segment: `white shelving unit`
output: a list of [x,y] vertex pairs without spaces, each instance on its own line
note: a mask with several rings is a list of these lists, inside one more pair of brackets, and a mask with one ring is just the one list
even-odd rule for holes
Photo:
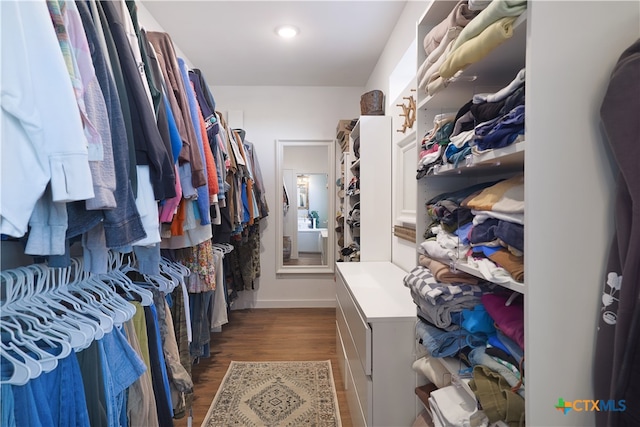
[[[419,110],[427,107],[432,110],[437,109],[448,109],[453,103],[460,106],[469,101],[468,93],[490,92],[502,87],[505,81],[510,81],[522,67],[525,61],[526,49],[521,49],[526,43],[527,31],[526,12],[517,18],[513,25],[513,34],[511,38],[497,47],[482,60],[468,66],[456,80],[449,83],[446,89],[431,96],[426,96],[424,90],[418,89],[419,94],[417,106]],[[450,11],[453,5],[449,4],[445,1],[434,1],[433,11],[429,10],[423,17],[419,24],[422,28],[417,29],[425,34],[417,40],[422,40],[432,26],[433,18],[440,15],[443,9]],[[418,66],[425,60],[424,50],[420,50]]]
[[[360,261],[389,261],[391,257],[391,234],[380,230],[391,230],[391,206],[380,202],[380,197],[388,197],[391,193],[391,180],[386,177],[391,177],[391,117],[385,116],[361,116],[349,135],[349,151],[342,154],[343,169],[343,180],[345,188],[344,207],[345,222],[344,233],[344,247],[348,247],[354,241],[359,242],[361,248]],[[360,203],[360,228],[352,230],[346,222],[349,214],[357,203]],[[358,176],[360,180],[360,188],[358,194],[348,195],[349,184],[354,176]],[[360,138],[359,157],[355,156],[354,141]]]
[[[391,261],[391,205],[389,201],[392,193],[391,182],[391,116],[361,116],[359,121],[360,149],[360,206],[361,226],[360,233],[361,261]],[[388,200],[381,204],[381,199]]]
[[[518,282],[514,280],[505,280],[507,281],[495,282],[496,283],[503,287],[514,291],[525,295],[525,287],[524,283]],[[454,265],[455,269],[457,269],[482,279],[486,279],[480,271],[480,270],[464,262],[459,262]]]
[[402,282],[406,272],[390,262],[362,262],[358,263],[338,263],[336,270],[336,338],[338,361],[343,378],[353,426],[410,426],[419,411],[419,405],[414,393],[416,375],[410,367],[414,359],[415,307]]
[[[526,12],[516,20],[513,37],[492,51],[487,57],[465,69],[460,78],[449,83],[447,87],[432,96],[428,96],[423,89],[418,88],[417,117],[419,139],[432,128],[434,117],[442,113],[455,113],[472,98],[475,93],[494,92],[511,82],[518,72],[525,66],[527,13]],[[417,246],[424,240],[424,233],[429,222],[425,204],[426,201],[444,192],[458,190],[474,184],[505,178],[524,171],[526,142],[521,141],[501,149],[487,151],[479,154],[470,154],[457,165],[448,163],[434,167],[432,172],[418,181],[417,222]],[[418,23],[417,27],[418,43],[418,66],[424,61],[425,55],[421,42],[429,31],[446,17],[456,3],[445,1],[434,1]],[[465,365],[446,359],[439,359],[451,374],[453,384],[463,389],[472,399],[476,399],[475,395],[468,385],[470,376],[460,376],[460,370]],[[460,270],[486,280],[481,271],[461,260],[451,264],[452,269]],[[511,279],[498,284],[507,289],[524,294],[527,286]]]
[[[530,1],[526,12],[516,22],[513,36],[481,61],[468,67],[459,79],[431,98],[418,88],[418,139],[432,127],[434,116],[441,113],[454,113],[476,93],[496,91],[511,81],[521,67],[526,67],[526,109],[524,141],[501,150],[472,157],[458,167],[444,166],[418,182],[417,238],[421,239],[426,227],[425,201],[438,194],[525,171],[525,284],[511,283],[502,286],[525,294],[526,388],[526,425],[595,426],[594,414],[587,411],[565,415],[553,408],[558,398],[579,399],[584,395],[592,396],[592,359],[603,286],[606,276],[605,266],[613,232],[612,214],[616,172],[609,161],[600,124],[599,109],[612,71],[621,53],[635,41],[640,33],[640,5],[636,2],[584,2],[578,10],[571,2],[552,2]],[[429,5],[417,26],[418,47],[427,33],[447,16],[456,2],[434,0]],[[581,24],[561,36],[552,29],[562,28],[568,15]],[[425,60],[424,50],[418,49],[418,65]],[[559,325],[571,334],[557,334],[553,332]],[[456,267],[474,274],[463,262]],[[457,367],[448,366],[453,375]]]
[[452,164],[439,165],[434,168],[433,175],[474,174],[489,174],[495,171],[517,170],[521,171],[524,164],[525,140],[506,147],[485,152],[478,154],[472,154],[466,157],[463,163],[456,166]]
[[[418,377],[411,367],[415,351],[415,306],[403,281],[406,271],[391,262],[392,214],[391,193],[392,149],[391,116],[361,116],[351,133],[349,153],[343,155],[345,190],[354,173],[359,172],[361,193],[356,197],[345,196],[345,217],[356,202],[360,203],[360,262],[340,262],[336,264],[336,343],[340,372],[343,376],[353,426],[409,426],[421,408],[413,392]],[[354,158],[353,143],[356,138],[360,138],[359,159]],[[345,246],[355,237],[345,224]]]
[[344,187],[344,196],[342,200],[342,204],[344,219],[344,243],[340,249],[347,247],[354,241],[354,234],[348,224],[347,221],[348,216],[353,204],[351,201],[351,197],[347,195],[348,185],[353,175],[350,166],[353,158],[355,158],[352,151],[348,151],[342,154],[342,170],[343,174],[342,176]]

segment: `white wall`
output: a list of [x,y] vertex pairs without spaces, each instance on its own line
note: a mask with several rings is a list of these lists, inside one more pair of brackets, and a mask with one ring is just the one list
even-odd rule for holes
[[365,88],[334,87],[263,87],[211,86],[219,111],[243,111],[246,139],[254,143],[265,183],[267,200],[272,213],[263,222],[261,229],[261,276],[258,280],[259,289],[254,292],[243,292],[235,307],[279,307],[334,306],[335,300],[333,275],[276,275],[276,256],[275,209],[281,209],[281,202],[276,200],[276,182],[278,174],[275,169],[276,159],[276,139],[334,139],[336,125],[340,119],[356,118],[359,114],[359,98]]
[[[421,42],[416,42],[416,24],[431,2],[432,1],[408,1],[382,54],[366,85],[366,90],[381,89],[386,95],[386,114],[391,116],[395,105],[396,98],[408,82],[408,78],[415,74],[417,59],[416,45],[421,46]],[[415,244],[399,238],[392,236],[392,261],[401,268],[408,271],[415,266],[416,259]],[[396,173],[392,173],[392,189],[398,188],[396,181]],[[413,51],[414,59],[409,58]],[[395,169],[396,162],[394,160],[393,164]],[[413,66],[412,70],[406,69]],[[391,130],[395,134],[395,128]],[[396,154],[394,149],[394,159]]]
[[390,87],[389,80],[396,69],[397,65],[401,62],[405,53],[415,40],[416,36],[416,24],[428,6],[432,2],[430,1],[408,1],[371,75],[366,85],[366,90],[380,89],[387,95],[392,95],[386,97],[387,108],[395,100],[395,96],[389,92]]
[[[597,321],[600,311],[607,255],[614,232],[613,207],[617,166],[610,162],[611,155],[601,131],[599,110],[608,85],[611,72],[621,53],[640,36],[640,4],[636,2],[593,1],[581,2],[579,8],[574,1],[551,2],[535,1],[529,3],[527,72],[527,143],[525,162],[526,202],[525,252],[526,278],[525,333],[527,357],[527,425],[544,426],[594,426],[593,412],[570,411],[567,415],[553,409],[560,396],[567,401],[593,398],[592,369]],[[568,15],[577,25],[570,31],[548,31],[565,27]]]
[[[167,32],[157,21],[153,16],[140,1],[136,1],[138,12],[138,20],[140,27],[148,31]],[[177,56],[183,59],[189,68],[197,68],[184,54],[179,47],[174,42],[174,47]]]
[[[364,87],[254,87],[211,86],[218,111],[242,111],[247,140],[254,143],[265,183],[267,200],[272,213],[261,224],[261,276],[257,281],[259,289],[253,292],[245,291],[235,303],[233,308],[258,307],[281,307],[334,306],[335,300],[333,275],[317,275],[276,277],[276,261],[275,209],[281,209],[281,202],[276,200],[276,180],[278,175],[275,169],[276,139],[334,139],[337,120],[356,118],[359,114],[359,98],[364,91]],[[165,31],[142,4],[138,3],[140,24],[148,30]],[[182,54],[179,46],[175,46],[177,54],[183,58],[190,67],[198,67]]]
[[[366,90],[379,89],[389,95],[391,74],[402,74],[397,64],[408,62],[405,55],[415,42],[417,22],[431,1],[408,1],[365,87],[347,88],[300,87],[211,87],[218,108],[222,111],[242,111],[248,140],[255,143],[265,182],[270,209],[280,208],[275,198],[277,172],[275,168],[275,139],[334,139],[337,120],[359,117],[359,98]],[[261,258],[262,275],[259,281],[259,290],[253,293],[245,292],[236,307],[254,306],[261,307],[324,305],[333,305],[333,276],[277,277],[275,273],[276,257],[275,214],[263,223]],[[414,260],[416,248],[408,242],[393,237],[394,258]],[[141,6],[138,17],[148,28],[161,31],[158,22]],[[394,100],[386,96],[387,110]]]

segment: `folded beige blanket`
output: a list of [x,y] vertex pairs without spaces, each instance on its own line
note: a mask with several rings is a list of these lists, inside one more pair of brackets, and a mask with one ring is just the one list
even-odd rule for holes
[[451,78],[459,71],[487,56],[491,51],[513,36],[513,23],[516,17],[506,17],[498,20],[490,25],[477,36],[469,40],[452,51],[440,67],[439,72],[440,76],[445,79]]
[[470,196],[466,199],[462,201],[461,206],[480,211],[491,211],[509,213],[524,213],[524,174],[519,174],[513,177],[486,188],[481,191]]
[[425,356],[415,361],[412,365],[414,371],[423,375],[431,382],[439,388],[445,387],[451,384],[451,374],[439,360],[430,356]]
[[425,37],[423,41],[423,45],[426,55],[429,56],[432,51],[437,48],[450,27],[464,27],[479,13],[476,11],[471,11],[468,7],[468,0],[460,0],[454,7],[447,17],[442,21],[433,27]]
[[444,61],[452,46],[455,39],[460,33],[463,27],[451,27],[448,31],[438,47],[431,52],[419,68],[417,74],[417,80],[420,84],[420,88],[425,88],[432,74],[433,74],[439,70],[440,66]]
[[473,19],[465,27],[455,42],[452,50],[455,50],[464,43],[480,34],[491,24],[504,17],[516,17],[523,13],[527,7],[527,0],[500,0],[498,1],[493,1]]

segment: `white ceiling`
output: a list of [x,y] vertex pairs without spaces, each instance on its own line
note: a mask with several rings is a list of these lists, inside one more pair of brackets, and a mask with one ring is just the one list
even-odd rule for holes
[[[174,41],[194,67],[201,69],[209,85],[333,86],[365,86],[405,5],[406,1],[305,1],[171,1],[143,0],[142,3]],[[301,30],[299,36],[291,40],[284,40],[275,35],[275,28],[282,24],[293,24]]]

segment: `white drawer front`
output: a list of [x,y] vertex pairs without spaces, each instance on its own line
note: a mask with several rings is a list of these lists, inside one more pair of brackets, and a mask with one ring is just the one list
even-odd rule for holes
[[336,290],[338,302],[341,307],[355,346],[362,366],[366,375],[371,375],[372,371],[372,361],[371,330],[370,326],[361,315],[357,306],[343,281],[342,277],[338,273]]
[[343,311],[338,303],[337,312],[337,323],[342,339],[342,344],[346,358],[346,364],[350,373],[351,379],[346,378],[348,388],[355,389],[356,395],[365,415],[369,414],[371,407],[372,386],[371,379],[365,374],[353,341],[345,320]]
[[[346,391],[346,370],[345,365],[347,361],[347,357],[345,347],[343,342],[343,338],[341,330],[337,320],[336,321],[336,355],[338,360],[339,368],[343,384]],[[341,310],[338,306],[336,309],[337,312],[341,312]]]
[[[346,392],[352,424],[355,427],[366,427],[372,424],[367,424],[367,418],[365,414],[367,411],[366,406],[364,409],[361,405],[361,402],[356,383],[348,364],[346,366],[347,388]],[[359,364],[354,367],[360,368]]]

